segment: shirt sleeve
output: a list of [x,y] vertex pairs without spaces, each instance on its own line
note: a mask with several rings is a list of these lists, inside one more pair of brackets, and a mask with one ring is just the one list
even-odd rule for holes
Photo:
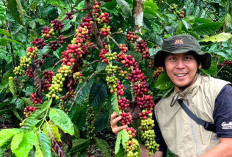
[[228,84],[229,85],[225,85],[220,92],[215,101],[215,106],[213,114],[214,122],[216,127],[216,131],[217,137],[232,137],[232,86]]
[[153,119],[155,124],[154,128],[155,134],[156,135],[155,140],[157,143],[158,145],[159,143],[159,151],[165,152],[163,153],[166,154],[167,148],[166,144],[163,138],[159,127],[155,117],[155,112],[153,112]]

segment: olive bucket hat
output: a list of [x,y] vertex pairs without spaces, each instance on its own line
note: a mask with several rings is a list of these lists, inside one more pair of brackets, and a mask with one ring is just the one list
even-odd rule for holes
[[195,53],[198,57],[197,56],[198,61],[202,64],[202,68],[205,69],[209,69],[211,65],[211,55],[207,52],[202,52],[200,46],[200,45],[196,39],[193,36],[189,35],[178,35],[174,36],[164,40],[162,46],[162,50],[158,51],[155,56],[154,59],[154,63],[155,67],[159,67],[164,66],[164,60],[167,53],[176,54],[188,52],[195,52]]

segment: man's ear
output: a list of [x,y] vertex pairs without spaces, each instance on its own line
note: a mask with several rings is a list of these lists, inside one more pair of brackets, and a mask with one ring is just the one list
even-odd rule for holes
[[202,64],[201,63],[198,65],[198,69],[201,69],[202,68]]

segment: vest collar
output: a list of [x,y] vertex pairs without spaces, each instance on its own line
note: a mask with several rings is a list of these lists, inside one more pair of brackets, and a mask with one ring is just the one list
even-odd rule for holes
[[176,91],[174,88],[174,91],[171,96],[172,98],[171,104],[170,105],[171,107],[175,104],[178,99],[180,99],[185,100],[189,98],[187,97],[193,97],[197,92],[202,82],[202,76],[199,74],[198,73],[197,79],[194,84],[193,84],[187,88],[183,91],[182,92]]

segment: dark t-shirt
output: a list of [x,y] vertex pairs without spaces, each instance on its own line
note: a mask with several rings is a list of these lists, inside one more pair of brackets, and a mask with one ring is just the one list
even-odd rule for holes
[[[213,114],[213,117],[216,128],[216,131],[217,137],[232,137],[232,86],[230,85],[225,85],[220,92],[217,97],[215,101],[215,106]],[[154,115],[155,125],[154,129],[156,134],[155,141],[160,145],[159,150],[165,152],[166,152],[167,148],[166,144],[162,136],[161,132],[157,123]]]

